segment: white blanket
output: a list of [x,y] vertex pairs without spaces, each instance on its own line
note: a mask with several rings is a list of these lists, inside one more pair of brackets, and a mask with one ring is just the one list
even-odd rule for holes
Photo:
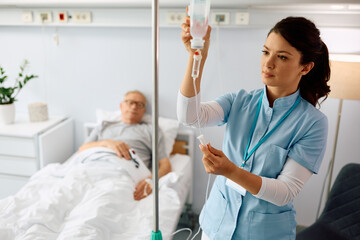
[[[153,223],[153,194],[139,201],[133,200],[133,192],[136,184],[122,165],[114,159],[113,155],[101,156],[92,152],[87,153],[77,154],[65,164],[51,164],[37,172],[25,186],[16,195],[0,200],[0,239],[41,240],[63,239],[76,240],[97,239],[101,240],[114,239],[125,240],[150,239]],[[175,229],[180,205],[180,201],[176,189],[179,177],[175,172],[171,172],[159,180],[159,202],[160,214],[159,225],[164,239],[171,239],[171,233]]]

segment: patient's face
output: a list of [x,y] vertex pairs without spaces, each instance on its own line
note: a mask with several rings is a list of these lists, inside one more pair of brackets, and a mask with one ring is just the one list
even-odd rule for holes
[[141,94],[137,93],[130,93],[125,96],[124,101],[120,103],[120,107],[122,120],[124,123],[131,124],[136,124],[140,122],[141,122],[142,118],[146,111],[145,104],[146,104],[146,100]]

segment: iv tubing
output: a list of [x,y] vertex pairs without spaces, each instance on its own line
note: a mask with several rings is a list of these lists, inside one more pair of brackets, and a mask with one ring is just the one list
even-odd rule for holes
[[200,135],[202,134],[200,121],[199,112],[199,105],[197,95],[196,81],[195,83],[196,78],[193,78],[193,82],[195,94],[196,109],[197,119],[198,127]]
[[[202,134],[200,121],[199,112],[199,100],[197,96],[196,79],[199,75],[199,72],[201,60],[202,59],[201,52],[198,50],[197,50],[194,55],[194,59],[192,73],[194,90],[195,94],[196,110],[199,133],[201,133],[199,135],[203,137]],[[201,220],[200,219],[200,224],[201,224],[206,214],[206,204],[208,197],[208,193],[210,182],[211,176],[209,173],[208,179],[205,197],[204,209],[204,213]],[[190,239],[192,240],[197,236],[200,231],[201,227],[199,225],[199,228],[195,235]]]
[[[210,183],[211,175],[212,174],[208,174],[208,179],[206,193],[205,198],[204,209],[204,213],[201,220],[200,219],[200,224],[202,223],[205,217],[206,213],[206,204],[208,197],[208,192]],[[194,239],[200,231],[201,228],[199,224],[199,228],[195,235],[190,239],[193,240],[194,240]]]
[[201,136],[202,134],[201,127],[200,123],[199,110],[198,96],[196,85],[196,80],[199,76],[200,65],[202,57],[201,55],[201,51],[198,50],[194,53],[193,58],[194,58],[192,71],[193,83],[195,96],[196,108],[197,119],[198,127],[200,134]]
[[[200,118],[199,113],[199,106],[197,94],[196,79],[198,78],[199,74],[201,60],[202,58],[201,53],[198,49],[194,54],[194,58],[192,71],[193,83],[195,97],[196,107],[197,120],[200,136],[202,135],[201,130]],[[186,230],[190,230],[190,233],[187,239],[185,240],[188,240],[191,236],[192,232],[191,229],[185,228],[181,229],[171,234],[174,235],[181,231]],[[207,199],[209,186],[210,182],[210,175],[209,175],[207,187],[206,191],[205,202],[206,204]],[[196,237],[200,230],[200,225],[199,228],[197,232],[191,239],[192,240]],[[201,221],[201,223],[204,217],[204,215]]]

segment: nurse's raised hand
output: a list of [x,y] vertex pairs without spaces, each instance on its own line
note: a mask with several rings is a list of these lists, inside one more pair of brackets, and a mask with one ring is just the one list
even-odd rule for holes
[[222,151],[212,147],[208,142],[208,146],[201,145],[199,146],[201,151],[203,152],[203,159],[202,159],[206,172],[211,174],[227,176],[237,167],[234,163],[230,161]]
[[[183,23],[181,25],[182,31],[181,35],[181,39],[187,51],[192,54],[197,50],[195,49],[191,49],[191,42],[190,42],[192,38],[190,31],[190,17],[188,16],[187,15],[184,19]],[[201,51],[202,57],[207,57],[207,55],[209,47],[210,42],[211,26],[208,26],[207,32],[203,39],[205,40],[204,47]]]

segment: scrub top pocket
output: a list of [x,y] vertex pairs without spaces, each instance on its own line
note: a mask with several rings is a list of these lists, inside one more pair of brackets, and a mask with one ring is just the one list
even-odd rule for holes
[[262,171],[264,177],[275,178],[280,174],[287,158],[289,150],[287,150],[276,145],[271,145],[267,154],[266,155],[265,161],[263,162]]
[[246,239],[263,240],[294,240],[296,236],[296,229],[295,212],[291,211],[285,211],[287,212],[269,214],[271,213],[266,213],[250,212],[249,217],[249,238]]
[[223,220],[228,206],[228,202],[224,195],[217,186],[216,181],[213,186],[213,188],[207,201],[199,217],[200,222],[202,226],[204,226],[203,230],[207,233],[214,233],[218,232]]

